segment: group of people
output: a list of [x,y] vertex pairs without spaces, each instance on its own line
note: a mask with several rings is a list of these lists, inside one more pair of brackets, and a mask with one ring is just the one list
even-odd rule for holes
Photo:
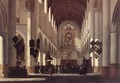
[[38,66],[37,69],[38,72],[36,73],[43,73],[43,74],[47,73],[48,75],[48,73],[52,75],[54,73],[75,73],[78,74],[76,73],[82,74],[86,74],[87,72],[88,67],[87,69],[87,67],[82,65],[80,66],[76,65],[72,66],[64,65],[57,65],[55,66],[52,65],[48,66]]

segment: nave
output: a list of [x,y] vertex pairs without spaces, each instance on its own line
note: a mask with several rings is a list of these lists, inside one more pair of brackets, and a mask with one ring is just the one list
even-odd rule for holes
[[[104,77],[111,78],[115,78],[120,79],[120,0],[0,0],[0,78],[7,78],[16,77],[16,79],[22,75],[24,78],[24,75],[28,77],[27,74],[36,73],[36,67],[43,68],[43,73],[48,73],[49,68],[53,67],[57,67],[56,70],[63,70],[59,73],[73,73],[75,69],[78,69],[79,66],[87,66],[89,73],[100,73]],[[69,82],[68,77],[68,79],[61,76],[53,76],[49,79],[40,82],[53,82],[55,78],[58,83],[63,81]],[[78,76],[76,80],[76,77],[72,77],[74,80],[82,82],[82,78],[86,82],[91,82],[92,78],[86,81],[85,79],[89,78],[89,76],[82,77]],[[103,80],[100,77],[101,81]],[[74,67],[78,66],[74,69]],[[19,74],[16,73],[21,73]]]

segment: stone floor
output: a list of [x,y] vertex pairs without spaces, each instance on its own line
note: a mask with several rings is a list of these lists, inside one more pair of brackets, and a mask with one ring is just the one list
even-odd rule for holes
[[77,74],[54,74],[51,76],[48,74],[31,74],[27,77],[29,78],[0,78],[0,83],[120,83],[120,80],[111,79],[107,79],[103,78],[98,74],[88,73],[90,74],[88,74],[85,76]]

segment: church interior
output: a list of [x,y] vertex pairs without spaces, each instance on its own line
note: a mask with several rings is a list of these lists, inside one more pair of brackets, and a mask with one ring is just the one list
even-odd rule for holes
[[[52,66],[56,68],[57,66],[57,72],[62,73],[76,73],[71,70],[70,71],[69,67],[75,67],[77,68],[81,66],[87,66],[87,73],[100,73],[101,76],[105,77],[116,78],[120,78],[120,20],[120,0],[0,0],[0,78],[7,78],[17,76],[15,72],[21,72],[25,74],[35,73],[40,71],[36,69],[50,67]],[[50,73],[44,69],[39,72],[46,73]]]

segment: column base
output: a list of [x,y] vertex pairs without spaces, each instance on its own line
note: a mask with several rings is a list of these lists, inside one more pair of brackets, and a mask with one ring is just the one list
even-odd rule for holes
[[119,68],[120,69],[118,64],[111,64],[110,67],[110,77],[113,78],[118,78],[120,76],[118,72],[119,72]]
[[8,65],[0,65],[0,78],[7,78],[8,76]]
[[102,67],[98,67],[94,66],[93,68],[93,72],[98,73],[102,73]]
[[109,69],[111,68],[107,67],[102,67],[102,76],[105,77],[109,77]]
[[26,67],[27,69],[27,73],[35,73],[35,67]]

